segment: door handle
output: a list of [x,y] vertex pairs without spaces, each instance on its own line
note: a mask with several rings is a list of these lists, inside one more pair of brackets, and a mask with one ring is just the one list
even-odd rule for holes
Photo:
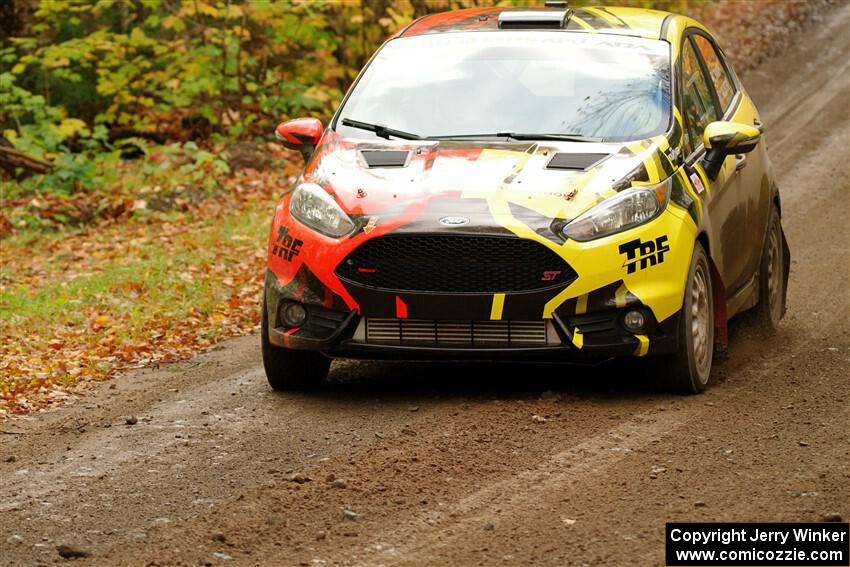
[[742,170],[747,164],[747,156],[744,154],[738,154],[735,156],[736,160],[736,172]]

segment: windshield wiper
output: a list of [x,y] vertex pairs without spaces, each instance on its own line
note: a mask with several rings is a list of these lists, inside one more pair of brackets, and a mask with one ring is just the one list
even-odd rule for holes
[[485,139],[505,137],[503,134],[487,133],[489,134],[456,134],[446,135],[428,136],[424,139],[435,140],[445,140],[466,139],[470,139],[474,140],[479,139]]
[[439,140],[489,138],[507,138],[517,140],[542,141],[565,141],[588,142],[604,142],[602,137],[590,137],[572,134],[547,134],[504,132],[485,134],[463,134],[439,136],[431,136],[423,137],[416,134],[390,128],[380,124],[367,123],[347,118],[341,120],[342,125],[372,132],[378,136],[387,139],[391,137],[410,140]]
[[378,124],[373,124],[354,120],[344,117],[341,121],[344,126],[369,131],[374,133],[378,136],[387,139],[391,137],[410,140],[418,140],[423,138],[418,135],[394,129]]
[[588,142],[602,142],[605,140],[600,137],[591,137],[573,134],[552,134],[530,133],[502,132],[495,134],[500,137],[505,137],[516,140],[549,141],[565,141]]
[[480,139],[503,138],[518,140],[545,141],[566,141],[589,142],[602,142],[605,140],[600,137],[590,137],[573,134],[540,134],[526,133],[504,132],[480,134],[461,134],[437,136],[428,136],[424,139],[444,140],[463,139]]

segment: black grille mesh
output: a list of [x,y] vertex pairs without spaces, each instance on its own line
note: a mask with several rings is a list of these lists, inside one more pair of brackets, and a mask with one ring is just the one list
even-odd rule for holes
[[367,241],[351,253],[336,269],[337,276],[353,282],[375,288],[397,291],[419,291],[465,293],[492,293],[536,290],[567,284],[575,278],[575,272],[558,255],[541,244],[528,240],[511,237],[441,235],[412,235],[408,236],[386,236]]

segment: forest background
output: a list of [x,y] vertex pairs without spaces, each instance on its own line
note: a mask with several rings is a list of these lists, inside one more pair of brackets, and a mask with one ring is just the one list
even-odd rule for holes
[[[106,378],[117,370],[188,357],[224,338],[257,329],[266,235],[276,197],[298,172],[301,157],[283,151],[269,134],[279,121],[307,115],[327,120],[371,53],[391,34],[415,18],[432,12],[486,5],[540,6],[543,2],[484,0],[354,0],[350,1],[190,0],[0,0],[0,417],[40,409],[84,392],[86,383]],[[618,0],[615,4],[662,9],[691,15],[713,29],[740,74],[781,49],[796,29],[813,21],[831,0]],[[573,6],[599,3],[571,0]]]

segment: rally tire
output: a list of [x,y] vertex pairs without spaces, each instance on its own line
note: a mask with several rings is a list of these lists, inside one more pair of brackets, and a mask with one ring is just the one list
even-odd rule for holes
[[654,368],[658,384],[665,390],[681,394],[696,394],[704,391],[709,382],[714,350],[714,313],[713,290],[708,258],[701,244],[696,242],[686,282],[685,295],[677,331],[679,348],[675,353],[659,357]]
[[778,330],[778,326],[785,310],[787,284],[785,280],[787,272],[785,264],[784,238],[782,232],[779,213],[774,204],[771,208],[766,236],[759,268],[759,279],[758,302],[754,312],[759,329],[766,335],[772,335]]
[[331,360],[320,353],[312,351],[289,349],[277,346],[270,342],[268,336],[268,317],[265,301],[262,308],[261,325],[261,339],[263,363],[268,383],[276,391],[298,391],[318,389],[324,385],[329,371]]

